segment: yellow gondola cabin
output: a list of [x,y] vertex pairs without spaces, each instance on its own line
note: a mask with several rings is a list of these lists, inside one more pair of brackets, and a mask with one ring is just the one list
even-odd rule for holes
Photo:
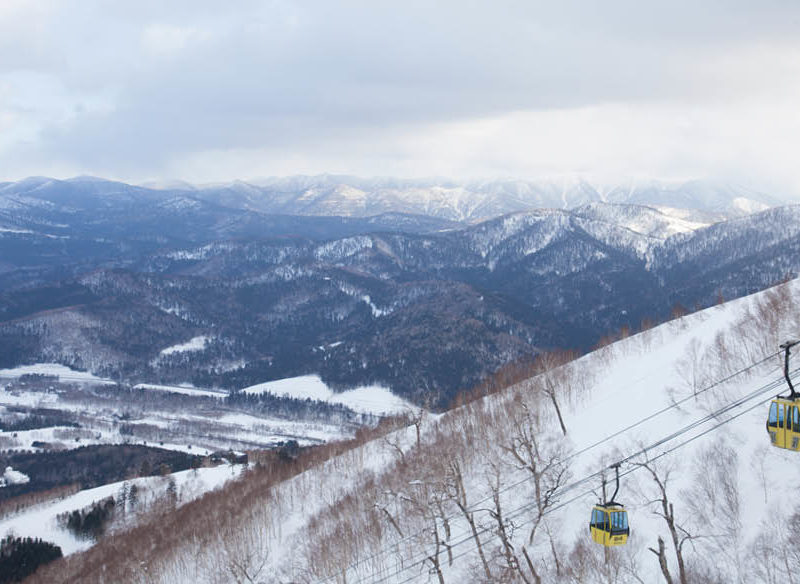
[[598,505],[594,506],[589,527],[592,539],[596,543],[606,546],[614,546],[626,544],[630,532],[628,522],[627,512],[623,506],[618,504],[610,504],[606,505]]
[[[627,513],[623,504],[614,501],[620,487],[619,474],[620,461],[610,467],[615,470],[616,487],[611,499],[597,504],[593,508],[589,525],[590,534],[593,542],[609,547],[626,544],[630,532]],[[601,488],[605,497],[606,487],[605,474],[602,478],[603,484]]]
[[800,450],[800,400],[795,400],[779,397],[771,401],[767,423],[767,429],[773,446],[796,451]]
[[771,401],[766,426],[772,445],[777,447],[796,451],[800,450],[800,395],[795,390],[790,377],[789,366],[790,351],[793,346],[797,345],[800,341],[790,341],[779,346],[785,350],[784,371],[784,376],[790,391],[789,395],[785,397],[778,396]]

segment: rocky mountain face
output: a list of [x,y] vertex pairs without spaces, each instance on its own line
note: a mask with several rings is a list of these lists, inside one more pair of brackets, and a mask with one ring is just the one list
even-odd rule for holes
[[[800,270],[800,206],[777,207],[754,215],[711,224],[708,213],[642,206],[590,203],[571,210],[546,209],[518,212],[473,225],[461,225],[439,218],[395,213],[366,218],[277,216],[207,200],[195,194],[177,194],[114,183],[118,192],[74,181],[64,192],[43,178],[22,194],[17,183],[0,188],[0,248],[4,272],[0,276],[0,367],[35,361],[55,361],[132,381],[185,382],[235,389],[249,384],[315,371],[338,388],[379,382],[414,400],[440,406],[503,365],[550,348],[589,348],[609,333],[667,318],[677,303],[692,309],[753,292]],[[193,351],[163,351],[197,337],[206,339]]]

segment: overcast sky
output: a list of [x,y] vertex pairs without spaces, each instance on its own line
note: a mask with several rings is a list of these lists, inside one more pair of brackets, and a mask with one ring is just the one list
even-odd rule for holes
[[38,175],[65,177],[86,173],[131,181],[174,178],[203,182],[277,175],[331,173],[412,177],[536,177],[577,174],[611,180],[634,177],[674,179],[709,177],[748,181],[800,192],[800,3],[796,0],[553,1],[384,0],[186,1],[0,0],[0,181]]

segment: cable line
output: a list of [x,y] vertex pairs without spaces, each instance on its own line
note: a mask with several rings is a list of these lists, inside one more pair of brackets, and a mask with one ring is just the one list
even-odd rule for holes
[[[632,460],[655,449],[703,424],[745,404],[766,392],[771,391],[782,385],[783,377],[763,385],[746,395],[695,421],[633,454],[626,457],[614,464],[631,464]],[[772,396],[765,399],[674,446],[648,461],[654,461],[700,438],[771,400]],[[378,584],[398,575],[417,566],[422,566],[428,559],[427,552],[423,550],[423,558],[414,560],[399,570],[371,582]],[[561,495],[573,490],[601,475],[602,469],[573,482],[557,490],[553,495]],[[544,511],[539,518],[565,507],[577,500],[592,494],[594,490],[589,490]],[[531,501],[509,512],[507,519],[513,519],[536,506]],[[467,542],[474,540],[475,535],[470,532],[461,539],[445,545],[450,549]],[[639,470],[642,466],[634,466],[619,476],[623,477]],[[477,531],[478,536],[492,530],[495,526],[485,526]],[[350,565],[348,569],[361,562],[366,562],[381,554],[377,553],[370,557]],[[390,547],[395,547],[412,537],[411,535],[394,543]],[[740,371],[746,370],[766,360],[764,359]],[[526,519],[519,525],[525,525],[534,519]],[[365,578],[359,578],[352,584],[360,584]],[[416,575],[401,582],[403,584],[414,579]],[[453,560],[470,552],[466,551],[458,556],[454,556]],[[793,370],[792,375],[796,375],[800,369]],[[511,487],[507,487],[503,490],[498,490],[499,494]],[[493,497],[495,493],[483,500],[485,501]],[[415,532],[414,537],[422,532]],[[526,481],[518,481],[517,485]],[[712,385],[718,385],[722,380]],[[530,476],[524,480],[531,480]],[[475,512],[474,508],[469,512]]]
[[[588,451],[638,426],[657,417],[718,386],[764,363],[783,351],[776,351],[714,382],[686,397],[681,399],[610,435],[588,446],[565,457],[561,462],[563,464]],[[368,562],[381,555],[391,553],[391,549],[387,548],[370,555],[363,559],[355,561],[343,569],[318,581],[318,584],[323,584],[361,563]],[[506,486],[499,490],[497,494],[502,494],[531,480],[530,475]],[[683,431],[671,436],[669,440],[718,415],[725,411],[718,411],[692,424]],[[421,529],[392,543],[389,548],[399,549],[400,545],[421,534]],[[476,507],[492,499],[493,495],[480,499],[473,503],[467,511],[468,513],[476,511]],[[759,392],[765,391],[767,387],[780,385],[782,377],[762,387]],[[602,474],[602,470],[591,475],[581,482],[587,481]],[[454,513],[441,519],[450,520],[460,516],[460,514]],[[796,374],[800,369],[799,367],[792,374]],[[664,442],[659,441],[653,448]],[[358,580],[353,584],[358,584],[362,580]],[[625,462],[632,457],[628,458],[620,462]]]
[[[648,460],[648,462],[653,462],[671,453],[718,428],[766,403],[772,399],[772,397],[760,401],[743,411],[725,420],[697,435],[692,437]],[[594,493],[590,490],[582,493],[566,501],[544,511],[541,516],[543,516],[567,506],[572,503]],[[527,510],[527,505],[519,508],[509,514],[508,518],[512,519],[520,515],[523,511]],[[635,466],[620,475],[622,477],[626,476],[640,470],[643,466]],[[452,562],[470,553],[472,550],[466,550],[452,557]],[[418,575],[413,575],[397,584],[406,584],[414,580]],[[520,526],[530,523],[533,519],[525,519],[517,525]],[[491,529],[485,527],[483,531],[479,531],[479,535],[485,533]],[[464,543],[464,541],[453,543],[450,547]],[[465,541],[474,539],[472,536]]]
[[570,455],[567,460],[586,452],[607,441],[637,427],[670,410],[679,406],[716,387],[749,370],[754,368],[781,353],[781,351],[777,351],[765,357],[760,360],[745,367],[719,380],[668,406],[596,442]]

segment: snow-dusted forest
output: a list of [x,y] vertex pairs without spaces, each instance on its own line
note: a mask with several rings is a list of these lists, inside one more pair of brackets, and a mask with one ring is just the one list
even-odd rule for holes
[[[688,315],[610,344],[573,361],[565,354],[552,354],[528,371],[505,371],[458,407],[441,415],[421,414],[386,423],[348,443],[330,444],[288,463],[256,465],[223,490],[155,518],[137,530],[110,537],[88,552],[41,570],[34,581],[116,581],[161,582],[651,582],[667,576],[674,582],[779,582],[800,567],[800,559],[789,546],[772,545],[788,539],[797,520],[786,500],[798,478],[792,452],[771,448],[765,428],[766,402],[784,388],[780,344],[800,328],[799,282],[791,281],[761,293]],[[590,542],[588,534],[589,512],[601,496],[603,475],[613,489],[613,472],[607,467],[621,461],[619,501],[627,505],[632,532],[627,546],[607,550]]]
[[0,0],[0,584],[729,584],[800,582],[799,507],[791,501],[800,479],[800,398],[779,399],[799,370],[800,302],[800,2],[463,1],[405,2],[298,0],[128,2]]

